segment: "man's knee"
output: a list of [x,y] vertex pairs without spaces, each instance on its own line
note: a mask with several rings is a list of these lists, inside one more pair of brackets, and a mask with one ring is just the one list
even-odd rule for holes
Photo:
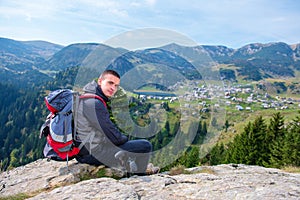
[[152,150],[152,144],[147,140],[142,139],[141,142],[142,144],[143,142],[143,145],[145,152],[151,152]]

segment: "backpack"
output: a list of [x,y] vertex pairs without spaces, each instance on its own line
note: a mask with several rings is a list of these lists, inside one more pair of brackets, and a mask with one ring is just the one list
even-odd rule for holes
[[50,160],[63,161],[67,161],[76,157],[84,143],[76,140],[77,119],[77,112],[80,99],[88,98],[92,98],[99,99],[106,106],[105,102],[100,96],[93,94],[79,94],[79,93],[69,89],[60,89],[51,92],[46,96],[44,100],[47,107],[50,112],[40,130],[40,139],[42,136],[46,137],[46,143],[43,152],[44,156]]

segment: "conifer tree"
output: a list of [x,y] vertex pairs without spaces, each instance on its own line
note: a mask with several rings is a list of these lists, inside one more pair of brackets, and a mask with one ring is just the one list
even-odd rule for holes
[[238,158],[239,160],[239,158],[236,152],[237,149],[235,143],[236,145],[237,140],[239,140],[240,135],[236,135],[233,140],[233,141],[227,144],[228,146],[228,148],[226,152],[225,158],[225,162],[228,163],[239,163]]
[[169,121],[166,121],[165,126],[165,130],[166,130],[169,135],[170,133],[170,125]]
[[199,146],[192,146],[190,150],[189,150],[185,159],[186,159],[185,166],[185,167],[189,168],[194,167],[199,165]]
[[19,166],[20,163],[19,162],[20,155],[18,154],[20,153],[18,149],[13,149],[10,154],[10,164],[9,168],[11,168]]
[[227,132],[230,125],[229,121],[227,119],[225,122],[224,129],[225,127],[225,132]]
[[224,159],[225,155],[224,157],[225,151],[224,144],[222,143],[220,144],[216,144],[212,149],[210,152],[210,163],[211,165],[215,165],[220,164],[224,162]]
[[265,136],[267,128],[267,127],[264,120],[261,115],[254,120],[254,121],[252,125],[251,131],[247,139],[247,146],[249,154],[246,157],[246,164],[257,165],[258,165],[262,166],[263,162],[263,156],[265,147]]
[[250,121],[245,127],[243,132],[239,135],[235,136],[235,137],[228,150],[227,151],[226,159],[227,163],[246,163],[246,159],[248,154],[249,154],[249,150],[248,137],[251,133],[252,124]]
[[288,129],[284,138],[283,153],[283,164],[285,165],[298,166],[299,168],[300,164],[300,120],[300,116],[298,116],[289,124]]
[[269,144],[268,147],[267,153],[269,153],[269,166],[273,167],[277,167],[277,168],[283,165],[283,156],[284,138],[286,131],[284,127],[284,118],[279,112],[274,114],[270,121],[270,123],[268,129],[268,136],[266,142]]

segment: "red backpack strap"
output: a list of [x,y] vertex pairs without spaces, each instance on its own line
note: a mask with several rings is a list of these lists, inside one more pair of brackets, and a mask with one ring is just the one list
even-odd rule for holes
[[80,99],[89,98],[94,98],[100,100],[105,106],[106,108],[107,106],[107,105],[105,101],[99,96],[94,94],[86,93],[81,95],[80,94]]

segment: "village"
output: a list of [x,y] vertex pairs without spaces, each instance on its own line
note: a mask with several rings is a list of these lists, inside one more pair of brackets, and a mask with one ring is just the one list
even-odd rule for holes
[[178,83],[168,89],[172,91],[178,91],[180,87],[180,89],[186,91],[182,94],[183,93],[169,93],[173,95],[168,95],[168,93],[162,93],[164,95],[161,95],[157,92],[154,94],[150,92],[147,94],[139,95],[139,98],[144,101],[149,100],[155,100],[168,101],[170,104],[179,99],[181,99],[185,102],[183,106],[186,107],[191,107],[190,102],[197,102],[201,107],[201,112],[207,112],[210,106],[218,107],[223,106],[230,107],[239,111],[253,111],[259,109],[273,109],[277,110],[294,109],[300,109],[300,96],[296,99],[289,97],[283,97],[279,95],[271,95],[266,91],[255,88],[250,84],[242,85],[231,86],[217,85],[206,85],[204,84],[200,86],[198,82],[194,82],[193,84],[189,83],[191,87],[192,86],[189,92],[183,84],[184,83]]

